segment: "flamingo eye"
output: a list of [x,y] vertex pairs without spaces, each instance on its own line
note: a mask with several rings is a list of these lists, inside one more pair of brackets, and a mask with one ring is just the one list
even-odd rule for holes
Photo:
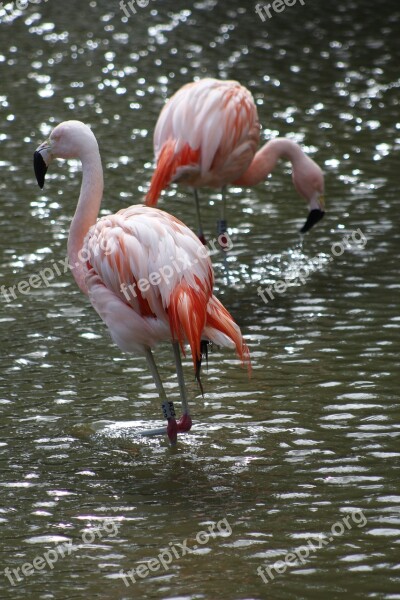
[[50,139],[54,142],[60,141],[59,140],[61,136],[61,133],[58,131],[53,131],[51,135],[50,134]]

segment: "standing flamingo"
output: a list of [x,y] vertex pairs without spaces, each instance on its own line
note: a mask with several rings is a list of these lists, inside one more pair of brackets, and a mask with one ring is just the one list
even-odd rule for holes
[[197,189],[201,187],[222,188],[222,205],[219,233],[226,229],[225,210],[225,185],[253,186],[264,180],[272,172],[280,158],[288,158],[292,165],[292,176],[295,190],[308,201],[310,213],[300,232],[305,233],[324,216],[324,178],[320,167],[304,153],[298,144],[285,138],[277,138],[270,141],[257,151],[260,134],[260,128],[256,106],[250,92],[236,81],[225,81],[207,78],[182,86],[167,102],[159,115],[154,134],[154,147],[156,166],[146,198],[146,205],[156,206],[160,193],[173,181],[193,187],[194,191],[200,239],[204,240]]
[[[93,306],[109,329],[113,340],[125,352],[140,352],[145,356],[156,386],[168,424],[162,431],[167,433],[172,445],[176,442],[178,432],[188,432],[192,425],[181,361],[180,350],[185,342],[189,343],[196,375],[199,382],[201,358],[202,340],[206,338],[222,346],[235,347],[238,355],[250,367],[249,352],[238,327],[228,312],[213,294],[213,272],[208,253],[197,237],[179,220],[163,211],[141,205],[133,206],[102,218],[96,222],[103,194],[103,172],[99,150],[96,139],[90,128],[80,121],[65,121],[55,127],[49,138],[36,149],[34,156],[34,169],[39,186],[43,188],[45,175],[49,164],[55,158],[79,158],[82,163],[82,183],[76,211],[71,223],[68,240],[68,258],[75,280],[82,291],[88,295]],[[182,418],[176,422],[173,403],[168,401],[151,349],[165,339],[172,342],[183,412]]]

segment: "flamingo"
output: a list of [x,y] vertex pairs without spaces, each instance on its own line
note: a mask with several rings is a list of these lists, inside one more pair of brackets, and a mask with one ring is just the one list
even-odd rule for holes
[[[54,128],[49,138],[38,147],[34,154],[34,170],[39,187],[43,188],[47,168],[54,158],[79,158],[82,164],[82,181],[78,203],[70,227],[67,247],[69,263],[76,282],[108,328],[113,340],[122,351],[144,354],[160,398],[168,427],[150,433],[167,433],[172,445],[176,443],[178,433],[189,431],[192,425],[180,354],[185,342],[189,343],[196,377],[200,384],[200,369],[204,340],[210,340],[219,345],[235,348],[240,359],[250,367],[249,352],[240,330],[229,313],[213,294],[213,270],[207,250],[193,232],[176,218],[161,210],[141,205],[132,206],[97,220],[103,193],[103,173],[100,154],[96,139],[90,128],[82,122],[72,120],[61,123]],[[183,412],[182,418],[176,421],[173,403],[168,401],[152,352],[153,347],[166,339],[172,342]]]
[[182,86],[167,102],[160,113],[154,132],[154,149],[156,165],[146,197],[146,205],[155,206],[162,190],[174,181],[193,187],[200,240],[204,241],[197,187],[222,188],[222,203],[221,218],[218,224],[218,232],[223,233],[227,226],[225,218],[226,205],[225,186],[233,184],[243,187],[253,186],[266,179],[281,158],[288,158],[292,165],[292,178],[295,189],[309,204],[309,216],[300,231],[305,233],[324,216],[324,177],[321,169],[295,142],[284,138],[274,138],[257,151],[260,135],[260,128],[256,106],[250,92],[236,81],[206,78]]

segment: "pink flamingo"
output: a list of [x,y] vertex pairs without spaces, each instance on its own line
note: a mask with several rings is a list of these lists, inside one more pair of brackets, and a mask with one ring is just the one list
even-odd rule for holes
[[154,134],[154,147],[156,166],[146,198],[146,205],[156,206],[161,191],[173,182],[182,183],[192,187],[194,191],[199,232],[199,237],[204,241],[197,188],[201,187],[222,188],[222,205],[219,233],[226,229],[224,189],[226,185],[253,186],[264,180],[272,172],[280,158],[288,158],[292,165],[292,177],[295,189],[309,204],[309,214],[306,222],[300,231],[305,233],[324,216],[324,178],[320,167],[304,153],[298,144],[285,138],[277,138],[270,141],[257,151],[260,134],[260,128],[256,106],[250,92],[236,81],[225,81],[208,78],[182,86],[167,102],[159,115]]
[[[34,155],[34,169],[39,186],[43,188],[45,175],[49,164],[55,158],[79,158],[82,163],[82,183],[76,211],[71,223],[68,240],[68,258],[75,280],[82,291],[87,294],[94,308],[110,330],[112,339],[124,352],[138,352],[145,356],[161,400],[168,427],[150,433],[167,433],[172,443],[176,442],[178,432],[187,432],[192,426],[179,349],[189,342],[196,376],[200,384],[200,367],[205,338],[223,346],[234,347],[242,361],[250,367],[249,352],[238,327],[228,312],[213,294],[213,270],[207,251],[196,236],[179,220],[163,211],[141,205],[131,206],[97,220],[103,193],[103,173],[100,155],[96,139],[90,128],[79,121],[66,121],[54,128],[48,140],[39,146]],[[172,342],[183,412],[182,418],[176,422],[173,403],[168,401],[151,349],[165,339]]]

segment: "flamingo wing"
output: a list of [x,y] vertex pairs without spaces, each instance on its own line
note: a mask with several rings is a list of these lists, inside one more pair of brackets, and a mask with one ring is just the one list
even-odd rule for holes
[[89,257],[86,278],[89,296],[94,307],[109,328],[114,341],[125,351],[143,351],[143,346],[154,346],[157,342],[168,339],[178,339],[182,345],[186,340],[190,344],[194,361],[199,358],[201,335],[206,323],[207,305],[212,295],[213,275],[211,263],[206,251],[195,235],[176,218],[162,211],[141,206],[133,206],[110,216],[103,217],[90,230],[83,245]]

